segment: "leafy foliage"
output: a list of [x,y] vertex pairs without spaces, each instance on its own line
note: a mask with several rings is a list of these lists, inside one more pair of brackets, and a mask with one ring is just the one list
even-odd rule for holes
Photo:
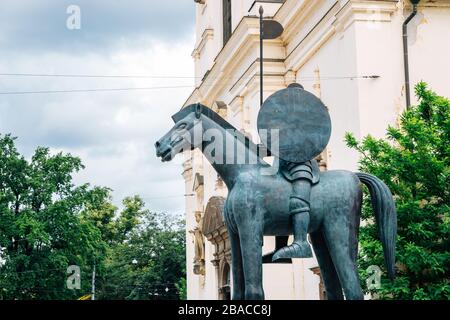
[[127,240],[112,248],[110,256],[100,290],[102,298],[109,299],[178,299],[180,293],[177,285],[180,279],[184,279],[185,252],[184,239],[184,223],[176,219],[172,219],[165,215],[145,212],[142,223],[138,227],[133,229]]
[[[146,210],[144,202],[137,196],[125,198],[121,212],[111,202],[111,190],[103,187],[92,187],[87,184],[75,186],[72,181],[73,175],[84,168],[79,158],[63,153],[52,155],[48,148],[38,148],[29,162],[15,148],[15,139],[9,135],[0,136],[0,299],[74,299],[91,291],[91,274],[95,263],[97,274],[97,297],[116,299],[143,299],[154,298],[147,294],[159,283],[173,284],[170,291],[164,293],[167,298],[179,298],[174,284],[184,277],[184,239],[181,222]],[[68,290],[66,284],[66,270],[69,265],[81,266],[81,290]],[[132,259],[138,259],[139,263],[135,266]]]
[[[428,90],[426,83],[419,83],[416,87],[416,94],[420,103],[401,114],[399,128],[389,127],[387,131],[387,140],[379,139],[367,136],[359,143],[351,133],[346,135],[347,145],[361,153],[360,169],[375,175],[384,180],[391,190],[396,201],[398,220],[397,257],[397,278],[392,282],[382,277],[381,289],[371,291],[381,298],[406,299],[448,299],[450,295],[449,273],[450,261],[449,243],[450,223],[449,209],[450,191],[449,185],[450,163],[450,101]],[[376,229],[372,221],[373,213],[366,194],[362,218],[368,223],[361,228],[360,241],[360,256],[359,261],[361,268],[365,270],[371,265],[383,266],[383,255]],[[367,278],[364,270],[361,278]]]

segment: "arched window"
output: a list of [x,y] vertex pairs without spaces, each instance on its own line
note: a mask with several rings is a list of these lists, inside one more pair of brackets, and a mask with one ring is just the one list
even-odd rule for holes
[[222,300],[231,300],[231,290],[230,281],[230,267],[229,265],[226,261],[223,266],[223,268],[220,281],[221,282],[221,286],[219,288],[219,299]]

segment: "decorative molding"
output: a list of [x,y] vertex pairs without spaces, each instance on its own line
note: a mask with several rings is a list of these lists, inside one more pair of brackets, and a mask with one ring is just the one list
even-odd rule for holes
[[215,101],[211,108],[214,111],[219,114],[222,118],[226,119],[227,117],[228,111],[228,107],[226,103],[222,101]]
[[[450,1],[448,0],[425,0],[427,1],[422,1],[418,4],[418,8],[419,10],[422,8],[450,8]],[[411,10],[412,6],[412,4],[411,3],[407,3],[405,7]],[[409,11],[408,14],[410,13]]]
[[218,191],[222,192],[225,187],[226,187],[224,182],[220,176],[218,174],[217,176],[217,180],[216,178],[215,186],[214,190],[217,191]]
[[320,99],[322,99],[321,83],[320,68],[318,67],[314,70],[315,78],[313,86],[313,87],[315,95]]
[[214,30],[210,28],[206,28],[203,32],[199,42],[196,46],[191,55],[194,59],[199,59],[202,51],[208,41],[208,40],[212,40],[214,37]]
[[243,112],[243,97],[241,96],[236,96],[232,101],[230,104],[230,108],[233,113],[233,117],[234,116],[240,112]]
[[207,4],[206,3],[202,6],[201,11],[202,16],[205,12],[207,8]]
[[188,231],[193,235],[194,239],[195,253],[193,263],[193,274],[200,275],[204,276],[206,271],[205,266],[205,245],[203,231],[203,226],[202,211],[195,211],[196,225],[193,230]]
[[223,218],[223,211],[225,200],[225,198],[221,197],[217,197],[215,196],[210,198],[207,204],[205,211],[203,226],[203,233],[208,240],[216,244],[220,239],[213,239],[221,236],[220,229],[226,225]]
[[248,10],[249,15],[255,16],[259,16],[259,8],[261,5],[264,9],[264,17],[271,17],[276,14],[277,10],[278,11],[285,1],[286,0],[255,0],[257,1],[253,1],[253,2]]
[[185,161],[184,161],[182,165],[183,169],[182,175],[186,183],[187,182],[191,180],[193,175],[192,176],[193,171],[192,162],[191,158],[190,158]]
[[195,175],[193,186],[193,187],[192,191],[197,192],[198,189],[204,185],[204,176],[197,172]]
[[285,81],[285,85],[287,86],[291,84],[296,82],[297,76],[297,72],[294,71],[290,69],[290,70],[287,71],[284,76]]
[[356,21],[381,22],[389,22],[392,18],[392,14],[398,10],[397,1],[393,1],[355,0],[349,0],[339,11],[335,16],[336,18],[334,25],[339,32],[343,32]]
[[[325,8],[326,14],[314,25],[309,30],[305,30],[305,36],[299,40],[295,48],[287,55],[285,63],[286,67],[294,71],[299,70],[306,62],[310,60],[313,55],[335,34],[335,27],[332,23],[336,20],[335,15],[339,10],[338,1],[330,7]],[[301,15],[297,19],[304,19],[305,15]]]
[[[244,96],[255,87],[259,87],[259,80],[260,82],[259,73],[259,63],[260,59],[256,58],[251,64],[244,73],[241,74],[239,79],[230,87],[229,93],[236,98],[238,96]],[[268,58],[264,60],[264,64],[265,86],[274,81],[275,78],[283,76],[285,68],[284,59],[272,59]],[[282,81],[278,84],[283,86],[283,82],[280,78],[276,81]]]
[[[225,197],[215,196],[210,198],[206,207],[203,223],[203,234],[214,246],[214,251],[213,255],[214,259],[211,260],[212,265],[216,268],[216,274],[218,282],[218,289],[224,288],[229,284],[224,280],[230,276],[225,272],[230,272],[231,256],[231,248],[229,240],[228,233],[224,220],[223,212]],[[219,291],[219,297],[224,300],[226,291]],[[227,265],[228,269],[225,268]]]
[[206,105],[205,100],[202,95],[198,88],[195,88],[191,94],[186,100],[183,105],[183,107],[187,106],[191,104],[200,102],[201,103]]
[[199,173],[203,172],[203,159],[204,157],[202,153],[199,149],[194,149],[196,150],[191,151],[191,158],[193,170],[195,172],[199,172]]
[[[278,73],[280,74],[265,75],[264,80],[264,92],[274,93],[275,91],[286,88],[285,84],[284,73]],[[246,90],[249,92],[253,92],[258,93],[260,89],[259,90],[260,84],[259,75],[257,74],[250,79],[245,85]]]
[[305,24],[313,22],[313,18],[312,20],[311,17],[323,3],[325,0],[299,0],[295,1],[287,1],[274,18],[285,26],[285,30],[282,35],[283,43],[292,43],[296,36],[302,33],[308,33],[311,28]]
[[210,261],[214,267],[218,268],[220,263],[220,259],[216,258],[217,259],[214,259]]
[[[286,32],[282,35],[284,43],[290,43],[295,42],[298,44],[288,54],[285,61],[286,67],[295,71],[300,69],[322,46],[326,44],[333,35],[337,32],[344,32],[354,21],[387,22],[391,21],[393,13],[398,10],[397,1],[387,0],[349,0],[342,6],[340,1],[336,1],[325,7],[324,4],[329,3],[322,0],[313,1],[311,0],[305,0],[301,1],[287,1],[274,18],[284,22],[286,26]],[[317,18],[316,24],[305,27],[306,22],[310,22],[312,15],[319,9],[324,11],[324,15]],[[298,30],[302,30],[304,37],[294,42],[294,38],[298,37]],[[322,7],[318,6],[322,3]]]
[[231,261],[227,260],[227,256],[232,254],[228,248],[227,252],[222,252],[220,255],[219,253],[220,259],[217,269],[218,291],[220,300],[231,300],[231,286],[230,282],[231,278]]
[[[244,58],[249,56],[250,51],[256,58],[259,46],[259,19],[256,17],[243,17],[234,31],[231,37],[216,57],[214,64],[211,68],[209,73],[204,79],[197,89],[201,97],[205,97],[204,104],[211,105],[226,87],[232,87],[234,84],[228,81],[242,65]],[[276,55],[269,58],[284,59],[284,49],[283,44],[280,39],[275,40],[269,40],[265,42],[266,46],[276,46],[280,51],[270,50]],[[194,94],[191,94],[191,97],[186,101],[185,105],[193,103]]]
[[[342,32],[355,21],[374,21],[387,22],[391,20],[392,16],[398,9],[398,1],[388,0],[350,0],[346,1],[316,0],[287,0],[279,9],[274,18],[285,26],[285,32],[280,39],[265,42],[266,47],[279,48],[276,58],[280,60],[279,72],[285,73],[286,68],[294,72],[298,70],[324,45],[338,32]],[[244,17],[235,29],[229,41],[217,56],[209,74],[205,78],[186,103],[192,103],[197,98],[208,97],[200,100],[207,105],[223,93],[229,84],[232,97],[245,94],[252,82],[256,83],[257,79],[252,79],[257,73],[254,61],[241,77],[234,83],[230,85],[228,79],[235,74],[237,69],[242,66],[242,61],[251,54],[257,56],[257,49],[259,45],[259,22],[258,17]],[[285,43],[296,43],[296,47],[292,48],[290,52],[286,52]],[[245,77],[251,79],[243,85]],[[300,35],[299,31],[303,36],[299,39],[294,39]],[[317,15],[318,12],[323,12],[323,16]],[[285,78],[285,83],[292,80]],[[274,49],[266,51],[274,53]],[[314,13],[316,18],[312,19]]]
[[305,6],[305,2],[316,1],[318,0],[286,0],[285,2],[278,11],[273,18],[282,24],[287,30],[289,27],[289,23],[294,15],[301,9]]

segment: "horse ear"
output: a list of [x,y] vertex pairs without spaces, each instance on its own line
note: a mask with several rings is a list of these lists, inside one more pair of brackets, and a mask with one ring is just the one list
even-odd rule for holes
[[202,105],[199,103],[198,103],[195,108],[195,115],[197,119],[199,119],[201,115],[202,111]]

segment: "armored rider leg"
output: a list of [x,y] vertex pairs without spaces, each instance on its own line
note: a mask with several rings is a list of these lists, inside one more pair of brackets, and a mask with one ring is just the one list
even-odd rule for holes
[[308,258],[312,257],[312,252],[311,247],[307,240],[307,236],[310,219],[310,207],[309,200],[311,185],[309,181],[302,179],[294,182],[294,193],[290,198],[290,203],[289,208],[292,219],[294,239],[292,244],[281,249],[274,254],[273,260],[284,258]]

